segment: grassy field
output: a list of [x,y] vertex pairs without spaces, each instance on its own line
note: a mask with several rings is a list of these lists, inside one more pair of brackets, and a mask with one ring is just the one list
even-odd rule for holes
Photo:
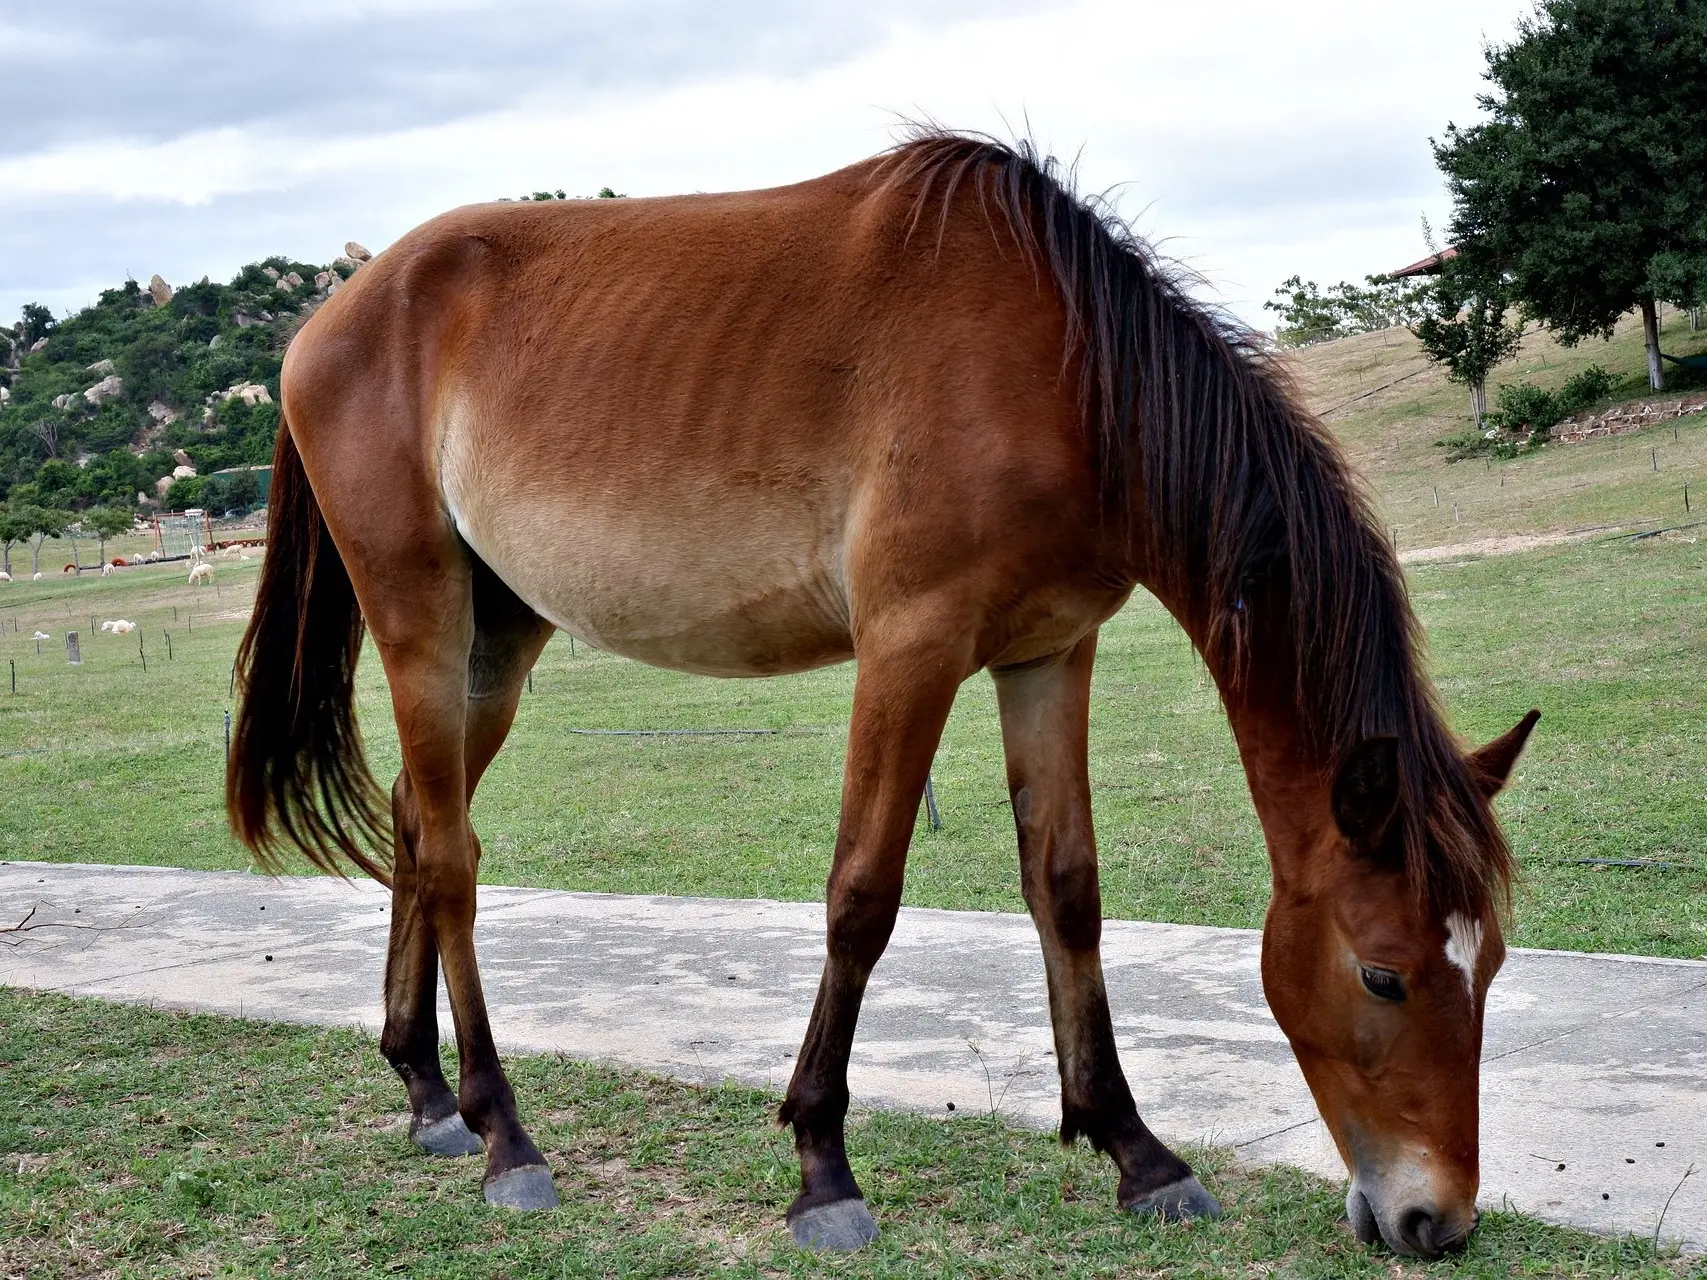
[[[1523,868],[1511,934],[1522,945],[1688,956],[1707,954],[1707,701],[1702,687],[1707,549],[1690,531],[1642,541],[1592,541],[1520,555],[1413,565],[1410,580],[1454,725],[1477,742],[1497,734],[1533,704],[1546,714],[1501,809]],[[853,671],[847,667],[763,682],[714,681],[640,667],[558,637],[547,647],[509,743],[476,799],[486,882],[629,892],[818,899],[833,838]],[[0,659],[16,663],[18,694],[0,699],[0,857],[243,868],[248,862],[225,833],[221,808],[222,740],[233,650],[255,585],[256,563],[222,565],[215,587],[188,588],[178,567],[144,568],[114,577],[13,584],[0,590]],[[1093,767],[1106,911],[1117,917],[1254,927],[1265,910],[1269,880],[1259,832],[1215,690],[1181,634],[1155,602],[1141,595],[1105,629],[1093,711]],[[907,901],[922,906],[1022,910],[991,683],[980,675],[964,686],[934,770],[946,829],[918,834],[909,868]],[[360,705],[375,773],[388,782],[399,763],[383,679],[371,654],[360,670]],[[732,727],[777,731],[749,737],[605,737],[565,730]],[[88,635],[90,621],[121,616],[142,623],[141,638]],[[63,631],[83,631],[83,666],[65,664]],[[1664,865],[1619,868],[1581,859],[1632,860]],[[36,656],[34,629],[53,633]]]
[[479,1161],[436,1161],[414,1153],[397,1111],[401,1091],[370,1040],[358,1034],[186,1015],[0,989],[0,1076],[7,1082],[0,1139],[0,1274],[42,1280],[99,1275],[142,1277],[399,1274],[452,1277],[930,1276],[1655,1277],[1701,1276],[1701,1260],[1656,1255],[1646,1240],[1608,1240],[1490,1212],[1463,1256],[1426,1267],[1356,1244],[1342,1218],[1342,1189],[1293,1170],[1240,1171],[1214,1150],[1189,1153],[1228,1213],[1220,1222],[1167,1227],[1117,1212],[1111,1162],[990,1116],[855,1115],[849,1129],[850,1157],[885,1234],[859,1256],[819,1259],[793,1248],[780,1224],[798,1178],[789,1137],[770,1122],[779,1099],[746,1088],[703,1088],[551,1058],[517,1058],[510,1069],[536,1137],[557,1173],[563,1208],[546,1216],[494,1213],[479,1200]]

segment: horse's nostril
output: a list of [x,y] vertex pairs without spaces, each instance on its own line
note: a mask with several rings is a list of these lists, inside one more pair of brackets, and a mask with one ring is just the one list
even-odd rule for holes
[[1406,1250],[1422,1257],[1433,1258],[1440,1256],[1444,1250],[1437,1238],[1438,1225],[1432,1213],[1424,1208],[1413,1208],[1404,1213],[1398,1222],[1398,1233]]

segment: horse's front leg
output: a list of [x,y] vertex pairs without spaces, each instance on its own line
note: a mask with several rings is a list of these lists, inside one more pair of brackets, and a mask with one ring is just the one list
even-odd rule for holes
[[1010,793],[1019,841],[1023,892],[1042,942],[1062,1093],[1061,1139],[1068,1143],[1081,1134],[1114,1159],[1121,1172],[1118,1194],[1123,1209],[1177,1219],[1219,1215],[1220,1207],[1189,1170],[1142,1122],[1118,1060],[1100,957],[1101,906],[1088,777],[1088,709],[1096,637],[1094,633],[1057,659],[1020,669],[995,673]]
[[930,765],[958,685],[967,670],[967,656],[931,642],[897,643],[892,639],[881,652],[861,649],[854,697],[839,830],[827,891],[827,956],[811,1018],[779,1119],[793,1126],[802,1172],[802,1189],[786,1215],[795,1242],[814,1249],[857,1249],[879,1234],[846,1158],[843,1125],[849,1102],[847,1068],[859,1010],[868,979],[891,934],[901,898],[905,857]]

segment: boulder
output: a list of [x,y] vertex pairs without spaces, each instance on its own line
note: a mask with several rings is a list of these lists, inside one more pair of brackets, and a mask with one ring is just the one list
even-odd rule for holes
[[185,450],[179,449],[174,451],[173,456],[174,463],[179,466],[187,466],[191,465],[191,461]]
[[123,389],[123,381],[118,375],[110,375],[83,392],[84,399],[92,405],[98,405],[121,394]]
[[266,276],[269,280],[277,281],[281,278],[280,273],[277,269],[270,266],[262,267],[262,274]]
[[170,474],[157,479],[155,483],[155,492],[157,497],[163,498],[173,482],[173,478]]
[[6,405],[12,397],[8,387],[0,385],[0,406]]
[[194,478],[197,474],[196,470],[193,466],[187,465],[177,465],[171,474],[170,480],[175,480],[187,478]]
[[293,289],[301,286],[304,282],[300,274],[292,270],[281,278],[280,283],[288,286]]
[[326,290],[331,280],[335,278],[335,273],[328,271],[321,271],[314,276],[314,286],[317,291],[322,291]]
[[75,398],[75,393],[65,393],[53,398],[52,403],[53,407],[63,410],[69,409],[74,402]]
[[352,272],[359,268],[361,263],[353,259],[346,255],[340,255],[333,260],[333,267],[341,267]]
[[103,376],[112,374],[117,370],[113,360],[109,358],[103,358],[87,366],[85,370]]
[[246,328],[254,326],[263,322],[241,311],[237,311],[234,315],[235,322],[239,328]]
[[162,401],[154,400],[147,407],[147,412],[156,423],[164,425],[178,420],[181,416],[178,411],[168,406]]
[[171,300],[174,291],[159,274],[154,274],[149,283],[148,292],[156,306],[164,306]]
[[246,406],[252,406],[258,403],[273,404],[270,392],[266,386],[260,383],[240,382],[227,389],[220,398],[225,399],[240,398]]
[[215,334],[209,341],[208,345],[210,349],[217,348],[222,344],[222,339],[223,335],[219,334]]
[[41,351],[47,345],[48,337],[43,337],[36,340],[29,348],[29,352],[33,353]]
[[368,249],[359,243],[352,240],[346,243],[344,250],[346,256],[359,263],[371,260],[372,254]]

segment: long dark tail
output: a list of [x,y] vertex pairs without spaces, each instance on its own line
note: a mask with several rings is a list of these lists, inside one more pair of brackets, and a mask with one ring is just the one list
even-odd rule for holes
[[265,869],[277,872],[290,845],[323,870],[344,875],[344,861],[389,884],[389,860],[368,850],[390,850],[390,839],[381,796],[367,768],[354,711],[354,676],[365,627],[348,573],[329,532],[288,429],[281,421],[272,468],[267,549],[254,612],[237,654],[236,680],[242,693],[226,777],[226,803],[232,830]]

